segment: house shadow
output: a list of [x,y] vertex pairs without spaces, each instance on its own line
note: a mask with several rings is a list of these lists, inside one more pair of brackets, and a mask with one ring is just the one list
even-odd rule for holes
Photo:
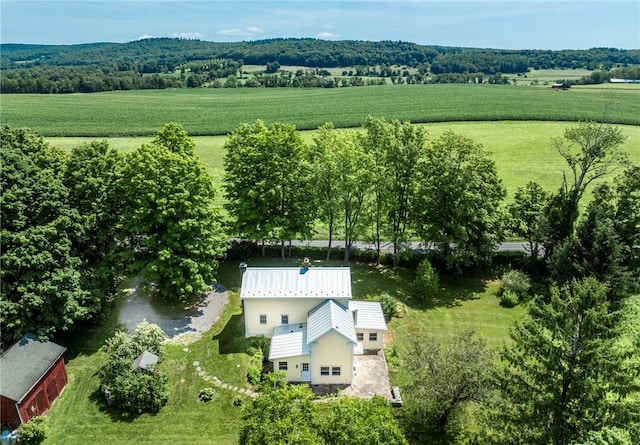
[[219,354],[247,353],[247,342],[244,335],[244,325],[243,316],[240,314],[236,314],[231,316],[221,331],[211,339],[218,342]]

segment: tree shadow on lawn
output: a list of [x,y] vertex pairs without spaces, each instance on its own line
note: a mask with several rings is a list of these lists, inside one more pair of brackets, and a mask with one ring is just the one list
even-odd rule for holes
[[449,308],[462,306],[463,302],[479,299],[481,294],[485,292],[487,288],[487,281],[486,277],[452,276],[441,277],[440,284],[440,289],[437,296],[423,299],[413,297],[409,294],[399,298],[405,305],[417,310],[427,310],[440,307]]
[[242,314],[236,314],[231,316],[222,330],[211,338],[218,341],[219,354],[247,353],[247,342],[244,336],[244,326]]

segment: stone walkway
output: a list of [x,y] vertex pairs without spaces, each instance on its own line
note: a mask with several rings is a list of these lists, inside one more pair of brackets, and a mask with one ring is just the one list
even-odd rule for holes
[[242,394],[248,396],[252,398],[257,398],[259,394],[249,389],[241,388],[225,383],[220,380],[215,376],[211,376],[204,371],[200,365],[199,361],[194,361],[193,365],[196,369],[197,374],[204,380],[208,382],[212,382],[215,386]]

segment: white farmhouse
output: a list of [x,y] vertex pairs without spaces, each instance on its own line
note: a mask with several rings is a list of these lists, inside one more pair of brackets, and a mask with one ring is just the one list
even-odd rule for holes
[[242,279],[241,296],[244,311],[245,337],[262,336],[271,338],[269,360],[274,364],[274,370],[285,371],[289,382],[308,382],[312,384],[352,384],[354,365],[353,355],[368,352],[376,352],[384,347],[383,336],[387,328],[379,302],[352,301],[351,275],[349,267],[309,267],[307,262],[303,267],[248,267],[241,265]]

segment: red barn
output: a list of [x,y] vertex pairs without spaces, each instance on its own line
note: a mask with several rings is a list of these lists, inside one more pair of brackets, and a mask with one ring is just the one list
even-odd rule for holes
[[41,342],[33,334],[27,334],[19,341],[8,349],[0,358],[0,421],[14,428],[27,421],[32,417],[45,414],[67,384],[67,376],[63,356],[66,348],[49,341]]

